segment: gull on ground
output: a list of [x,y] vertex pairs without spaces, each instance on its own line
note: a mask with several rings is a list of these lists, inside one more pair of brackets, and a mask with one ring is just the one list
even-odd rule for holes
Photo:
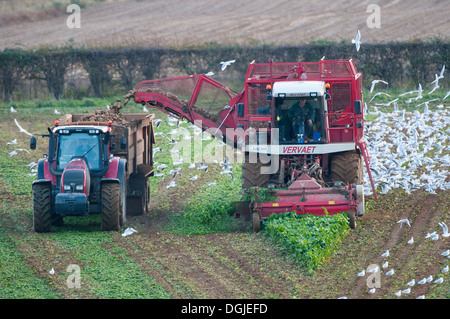
[[390,276],[394,274],[394,269],[392,269],[388,271],[385,275],[386,275]]
[[409,286],[414,286],[415,284],[415,279],[413,279],[406,284]]
[[410,228],[411,226],[409,221],[406,217],[405,219],[401,219],[398,221],[396,222],[399,223],[400,223],[400,227],[402,227],[403,224],[405,224],[409,226]]
[[424,278],[422,279],[416,283],[419,284],[421,285],[426,283],[428,281],[426,280],[428,279]]
[[450,255],[450,251],[448,248],[447,250],[441,253],[440,255],[444,256],[445,257],[449,256]]

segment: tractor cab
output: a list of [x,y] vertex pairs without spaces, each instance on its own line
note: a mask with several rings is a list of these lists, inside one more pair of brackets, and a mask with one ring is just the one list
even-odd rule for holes
[[72,129],[63,128],[56,131],[58,134],[55,153],[56,165],[56,170],[62,170],[74,159],[80,158],[85,161],[90,171],[101,171],[103,168],[103,164],[104,152],[107,158],[107,151],[103,145],[102,141],[103,137],[102,130],[98,128],[93,129],[71,128]]
[[284,81],[284,82],[274,82],[272,92],[274,104],[274,127],[279,129],[279,144],[326,143],[326,127],[327,95],[326,87],[324,81]]

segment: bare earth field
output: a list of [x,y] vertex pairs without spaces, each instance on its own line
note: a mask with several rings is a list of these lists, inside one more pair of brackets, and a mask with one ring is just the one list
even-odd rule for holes
[[[445,0],[421,1],[406,0],[358,1],[338,1],[314,2],[303,0],[293,1],[273,0],[242,1],[236,0],[226,1],[138,0],[129,0],[87,6],[81,9],[81,29],[70,29],[65,25],[69,13],[65,13],[67,5],[63,4],[56,8],[50,5],[46,9],[30,11],[17,5],[17,8],[5,1],[0,4],[0,49],[15,46],[30,48],[43,45],[61,46],[69,42],[76,45],[93,46],[137,45],[148,46],[169,46],[174,47],[205,44],[209,42],[251,44],[265,43],[279,45],[296,45],[306,42],[326,40],[350,42],[355,36],[357,28],[362,32],[361,43],[375,43],[391,41],[405,41],[434,38],[449,39],[449,22],[450,2]],[[367,20],[373,11],[367,12],[368,4],[376,3],[380,9],[380,28],[368,28]]]

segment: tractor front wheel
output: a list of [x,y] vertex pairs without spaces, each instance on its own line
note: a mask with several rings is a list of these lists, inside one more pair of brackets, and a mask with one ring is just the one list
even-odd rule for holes
[[105,183],[102,185],[101,196],[102,203],[101,216],[101,231],[118,231],[120,228],[120,221],[122,213],[120,202],[120,187],[118,183]]
[[51,189],[48,185],[42,184],[34,184],[32,188],[33,192],[33,227],[34,231],[39,233],[46,232],[51,232],[52,226],[51,203]]

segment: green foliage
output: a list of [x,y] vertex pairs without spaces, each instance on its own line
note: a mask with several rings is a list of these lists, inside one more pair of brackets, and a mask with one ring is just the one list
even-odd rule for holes
[[235,230],[237,221],[233,215],[233,201],[239,201],[241,198],[240,190],[241,186],[240,174],[241,176],[241,169],[240,165],[235,165],[234,170],[235,178],[233,182],[227,175],[216,181],[216,185],[210,186],[202,185],[198,191],[186,200],[183,212],[172,217],[172,229],[173,233],[201,234],[217,232],[227,232]]
[[290,212],[277,215],[273,214],[263,222],[265,235],[267,236],[281,247],[283,251],[296,261],[309,270],[317,269],[324,261],[338,246],[340,242],[349,232],[348,217],[344,214],[339,214],[322,216],[306,215],[298,214],[294,212]]

